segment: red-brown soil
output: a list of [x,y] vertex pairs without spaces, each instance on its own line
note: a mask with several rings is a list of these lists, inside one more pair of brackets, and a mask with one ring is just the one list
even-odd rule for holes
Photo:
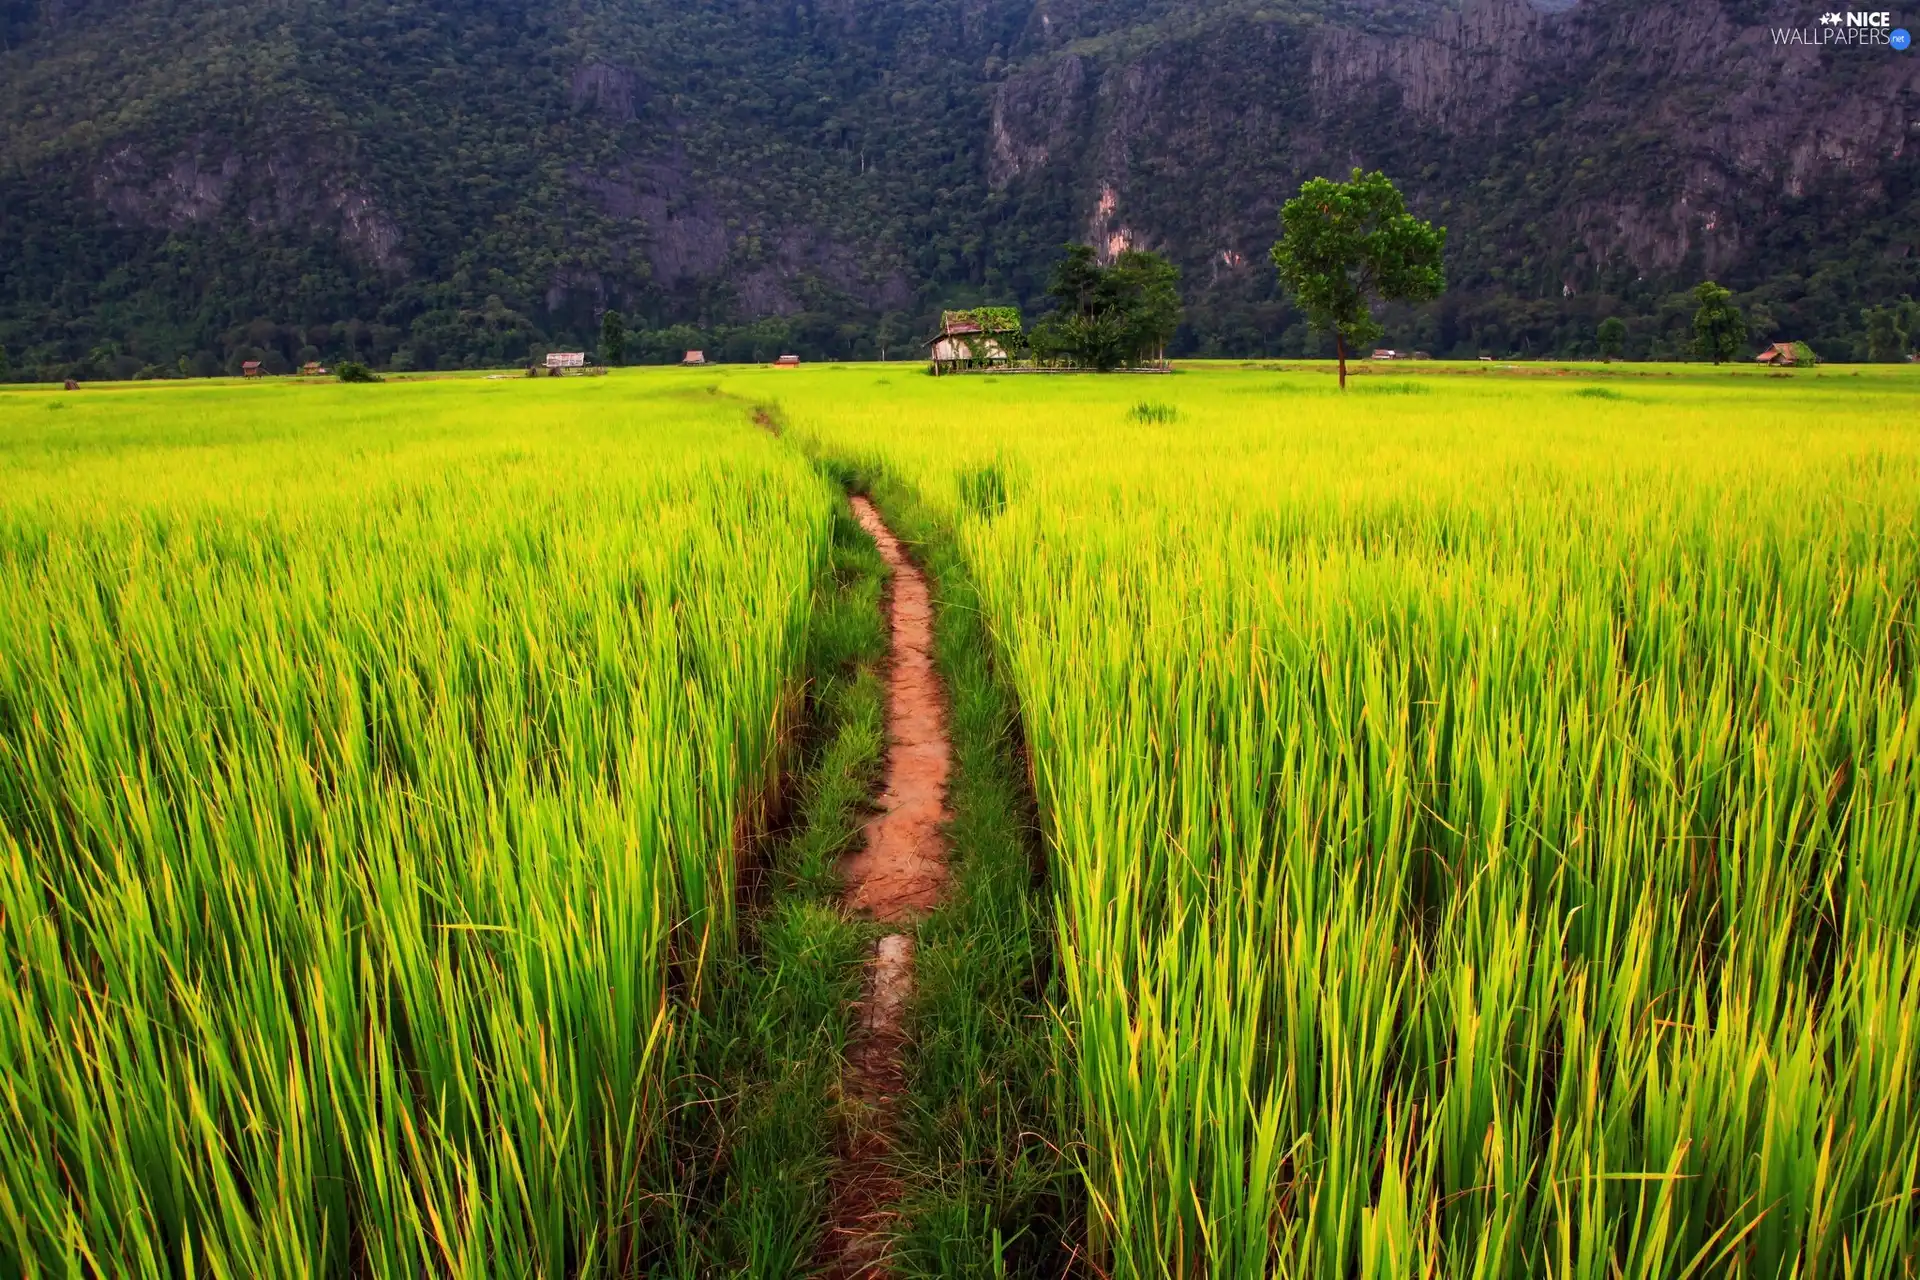
[[[891,639],[888,678],[888,751],[885,785],[861,849],[844,860],[845,906],[852,912],[885,922],[909,920],[935,907],[947,880],[946,796],[951,760],[943,689],[933,662],[932,609],[928,584],[869,501],[855,497],[853,509],[893,572],[889,597]],[[895,932],[881,938],[869,963],[841,1086],[843,1137],[840,1166],[834,1178],[822,1274],[837,1280],[882,1280],[887,1276],[903,1184],[893,1164],[897,1103],[905,1085],[902,1064],[906,1036],[903,1019],[913,993],[913,936]]]
[[926,911],[936,904],[947,877],[943,827],[950,817],[945,800],[951,761],[943,690],[933,661],[932,610],[928,583],[867,499],[855,497],[852,505],[862,526],[874,538],[893,573],[890,592],[891,634],[888,710],[889,745],[885,788],[878,800],[879,811],[866,826],[864,847],[843,862],[847,908],[881,921],[900,920]]

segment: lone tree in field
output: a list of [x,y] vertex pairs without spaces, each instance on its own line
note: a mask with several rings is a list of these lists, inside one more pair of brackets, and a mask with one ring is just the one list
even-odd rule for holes
[[1738,358],[1747,340],[1748,332],[1747,322],[1739,309],[1731,305],[1731,291],[1712,281],[1703,281],[1691,292],[1698,305],[1694,319],[1694,351],[1700,358],[1709,359],[1715,364]]
[[1372,300],[1418,302],[1436,298],[1446,285],[1442,265],[1446,231],[1407,213],[1402,195],[1381,171],[1365,175],[1356,168],[1349,183],[1320,178],[1309,180],[1281,211],[1282,236],[1270,251],[1281,285],[1306,313],[1310,325],[1335,336],[1341,389],[1347,384],[1346,356],[1349,345],[1365,348],[1384,332],[1369,311]]
[[601,344],[603,360],[610,366],[617,366],[623,363],[626,350],[627,336],[622,315],[618,311],[610,309],[604,313],[601,328]]
[[1596,334],[1598,347],[1604,360],[1610,362],[1620,356],[1626,334],[1626,326],[1618,316],[1611,316],[1604,319],[1598,327]]

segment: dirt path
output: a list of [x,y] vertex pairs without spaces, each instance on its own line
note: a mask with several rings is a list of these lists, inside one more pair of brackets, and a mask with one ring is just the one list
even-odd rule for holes
[[856,496],[851,502],[862,527],[873,537],[892,572],[890,592],[891,630],[888,721],[889,745],[885,789],[879,799],[880,812],[867,824],[865,847],[844,862],[847,907],[885,922],[908,918],[934,907],[946,880],[946,788],[951,765],[944,692],[934,666],[930,591],[926,580],[866,498]]
[[[878,813],[867,823],[863,848],[843,861],[847,909],[884,922],[907,921],[935,907],[947,880],[946,793],[951,763],[944,694],[933,660],[932,612],[929,585],[867,498],[855,497],[853,510],[891,568],[887,771]],[[898,1096],[903,1092],[904,1014],[913,992],[913,935],[902,931],[881,937],[868,966],[842,1087],[846,1129],[841,1165],[833,1183],[824,1274],[837,1280],[877,1280],[890,1274],[888,1262],[902,1184],[891,1165]]]

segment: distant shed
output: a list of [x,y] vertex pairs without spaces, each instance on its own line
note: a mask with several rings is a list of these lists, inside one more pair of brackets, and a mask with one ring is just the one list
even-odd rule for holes
[[708,362],[702,350],[691,349],[686,351],[681,364],[691,366],[704,365]]
[[1798,363],[1798,359],[1795,342],[1774,342],[1754,358],[1756,362],[1774,366],[1790,366]]
[[801,362],[797,354],[788,354],[780,355],[773,363],[774,367],[798,367]]
[[961,311],[943,311],[939,332],[927,341],[931,366],[936,373],[1003,366],[1011,362],[1007,347],[1018,342],[1021,332],[1021,322],[1016,308],[983,307]]
[[935,364],[1001,363],[1007,360],[1006,352],[998,342],[991,338],[978,336],[962,337],[942,335],[934,340],[930,350],[930,357]]
[[257,360],[242,362],[241,371],[243,377],[262,377],[263,369],[262,362]]

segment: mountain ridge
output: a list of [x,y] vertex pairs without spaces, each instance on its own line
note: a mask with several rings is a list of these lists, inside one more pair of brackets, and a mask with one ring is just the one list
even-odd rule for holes
[[905,0],[893,5],[719,0],[694,8],[598,0],[553,10],[520,3],[286,0],[270,9],[146,0],[9,0],[0,23],[0,339],[19,370],[111,375],[350,355],[412,367],[514,362],[548,344],[590,344],[602,309],[625,311],[647,359],[702,345],[725,358],[897,354],[944,304],[1036,300],[1063,240],[1160,248],[1183,267],[1190,317],[1175,350],[1213,355],[1314,354],[1320,344],[1276,292],[1264,255],[1279,204],[1306,176],[1377,166],[1399,180],[1416,212],[1450,226],[1450,293],[1436,305],[1385,313],[1392,341],[1452,353],[1576,354],[1605,313],[1628,318],[1635,354],[1674,354],[1686,333],[1679,291],[1709,273],[1737,288],[1765,335],[1810,338],[1831,357],[1860,347],[1860,308],[1920,291],[1920,67],[1911,54],[1770,47],[1765,7],[1739,0],[1652,11],[1629,0],[1428,2]]

